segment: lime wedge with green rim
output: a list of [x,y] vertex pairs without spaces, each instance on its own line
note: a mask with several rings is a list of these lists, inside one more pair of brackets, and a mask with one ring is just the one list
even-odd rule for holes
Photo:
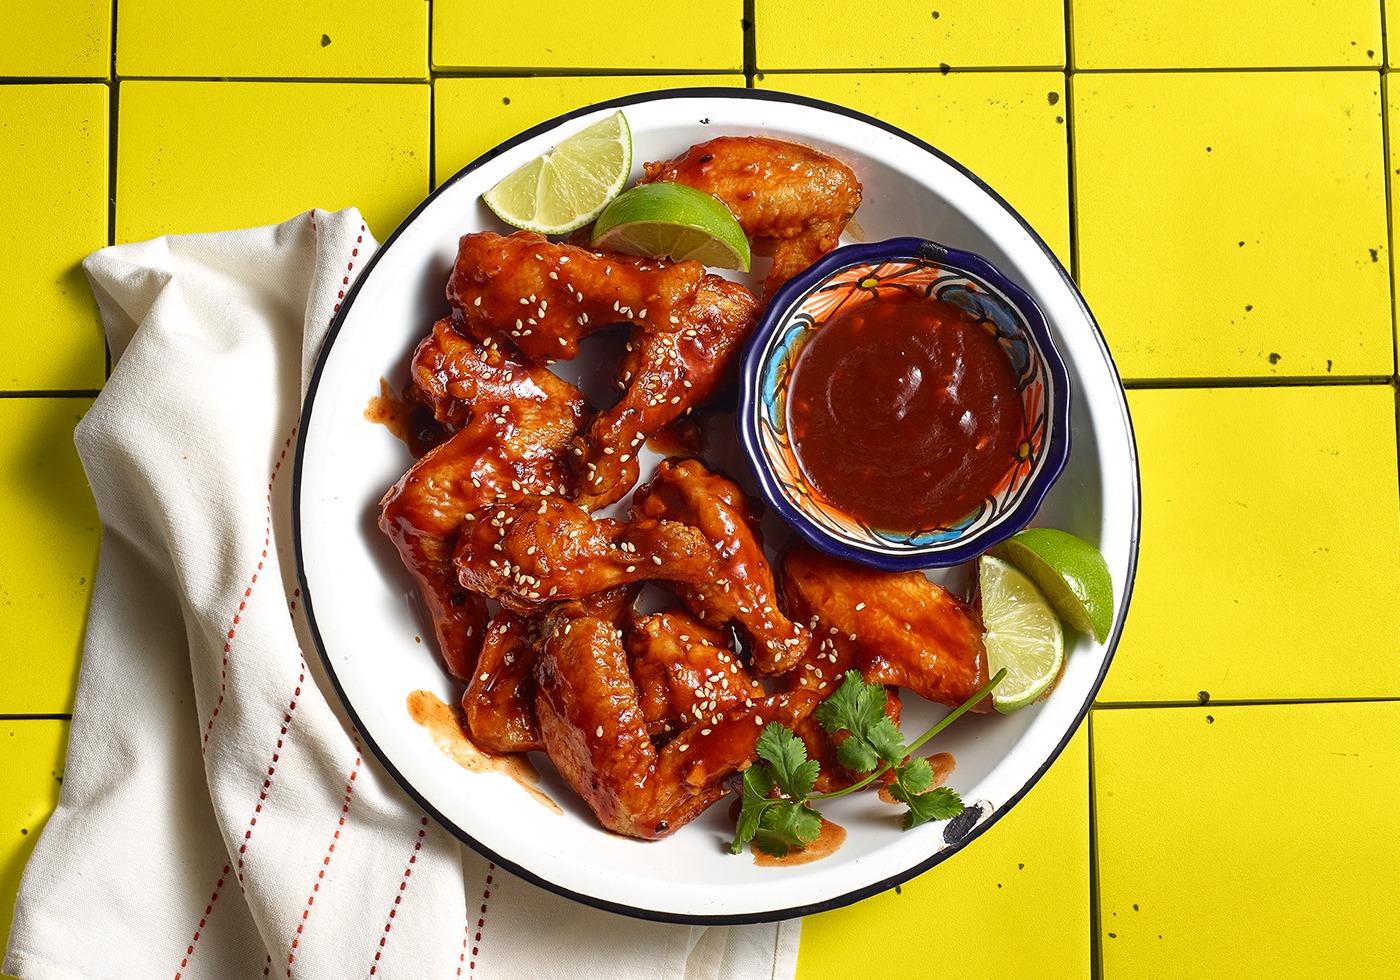
[[1010,563],[1028,575],[1045,594],[1063,621],[1072,628],[1103,643],[1112,627],[1114,609],[1112,579],[1105,559],[1094,546],[1068,532],[1047,528],[1026,529],[989,549],[989,553]]
[[749,243],[734,215],[722,201],[708,193],[682,184],[660,182],[634,187],[622,193],[605,208],[595,223],[592,239],[593,246],[636,255],[670,258],[677,261],[693,259],[707,266],[749,271],[751,259]]
[[984,555],[979,561],[979,578],[988,672],[993,676],[1004,666],[1008,674],[992,691],[993,704],[997,711],[1008,714],[1046,696],[1057,679],[1064,661],[1063,631],[1058,618],[1044,595],[1025,574],[1000,559]]
[[578,229],[596,218],[624,188],[631,170],[632,152],[630,128],[620,110],[563,140],[550,151],[523,166],[492,187],[482,198],[489,208],[508,225],[547,235],[559,235]]

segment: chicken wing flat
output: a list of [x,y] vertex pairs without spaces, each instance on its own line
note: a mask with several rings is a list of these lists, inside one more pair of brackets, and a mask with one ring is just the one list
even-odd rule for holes
[[538,365],[576,358],[581,338],[600,327],[623,322],[669,330],[674,326],[671,319],[689,305],[706,271],[695,261],[675,263],[593,251],[573,245],[556,243],[530,232],[517,232],[509,236],[483,232],[463,235],[447,288],[447,298],[465,331],[482,342],[507,341]]
[[773,574],[765,556],[756,518],[745,495],[734,482],[713,473],[696,460],[665,460],[658,466],[654,479],[636,492],[632,513],[638,518],[681,522],[699,529],[713,545],[720,559],[715,577],[694,582],[672,581],[667,584],[696,616],[709,626],[721,627],[732,622],[740,624],[754,643],[754,669],[763,675],[785,672],[802,656],[812,638],[808,630],[786,618],[780,607]]
[[[836,662],[829,661],[833,670],[850,659],[868,682],[899,686],[934,702],[952,706],[960,705],[988,681],[982,624],[977,610],[917,572],[887,573],[827,556],[803,545],[791,550],[783,560],[783,589],[793,608],[808,611],[817,619],[816,633],[832,637]],[[985,698],[975,710],[990,710],[990,698]],[[849,644],[849,654],[839,652]]]
[[794,726],[814,708],[818,698],[808,692],[797,691],[768,696],[686,729],[659,751],[654,747],[635,686],[629,674],[621,633],[608,622],[588,615],[579,603],[561,603],[550,612],[536,672],[537,691],[536,711],[546,752],[562,777],[585,800],[605,828],[624,835],[646,839],[662,839],[689,822],[726,792],[724,778],[752,762],[757,737],[771,720]]
[[[564,461],[564,448],[579,430],[585,401],[578,389],[559,381],[536,385],[519,364],[509,370],[496,363],[497,351],[482,351],[457,345],[450,327],[440,324],[428,341],[441,350],[454,349],[455,357],[444,359],[435,379],[453,378],[443,386],[463,385],[479,371],[502,372],[515,378],[510,384],[475,386],[480,396],[466,408],[444,396],[441,401],[444,416],[466,426],[418,460],[383,497],[378,528],[389,536],[423,597],[442,658],[452,674],[463,681],[472,678],[486,620],[486,604],[462,585],[452,559],[463,518],[492,501],[515,501],[525,494],[567,493],[573,489],[573,474]],[[486,392],[498,392],[498,398],[487,398]]]
[[757,322],[761,304],[744,286],[709,274],[702,279],[692,302],[679,316],[676,330],[662,331],[633,326],[619,380],[625,391],[618,403],[594,417],[583,434],[574,440],[574,463],[580,486],[579,503],[591,510],[618,501],[637,483],[639,471],[636,454],[645,440],[710,398],[725,380]]
[[724,136],[696,145],[669,162],[645,163],[642,184],[667,181],[685,184],[707,192],[724,201],[758,249],[772,246],[773,264],[764,284],[765,299],[770,299],[779,286],[837,246],[841,234],[861,203],[862,187],[854,172],[839,160],[803,144],[763,137]]
[[636,618],[624,637],[630,673],[636,687],[649,735],[666,736],[752,700],[764,697],[767,693],[758,681],[754,681],[730,649],[724,632],[710,628],[682,612],[674,610]]
[[468,516],[461,531],[454,557],[461,585],[523,615],[541,611],[541,604],[585,597],[625,584],[660,578],[701,582],[713,574],[716,554],[701,532],[680,522],[650,520],[627,522],[594,518],[577,505],[557,497],[525,496],[515,503],[495,504]]

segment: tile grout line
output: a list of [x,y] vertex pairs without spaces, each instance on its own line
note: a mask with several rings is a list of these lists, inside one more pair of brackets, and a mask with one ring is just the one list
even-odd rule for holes
[[[1100,890],[1093,742],[1094,706],[1085,715],[1087,749],[1087,780],[1086,787],[1088,887],[1088,920],[1089,976],[1095,980],[1102,980],[1104,974],[1100,924],[1102,900]],[[1073,34],[1073,0],[1064,0],[1064,23],[1063,114],[1065,130],[1067,228],[1069,252],[1067,259],[1071,278],[1078,288],[1080,281],[1077,206],[1074,129],[1072,108],[1075,67]]]
[[[119,117],[119,82],[117,60],[117,9],[119,0],[112,0],[110,19],[110,53],[109,84],[108,155],[108,213],[107,246],[116,244],[116,228],[118,144],[117,133]],[[104,377],[110,378],[113,365],[110,346],[106,343],[105,328],[103,334],[104,362]]]
[[1400,696],[1377,696],[1373,697],[1329,697],[1242,699],[1227,699],[1139,701],[1093,702],[1091,711],[1106,711],[1160,709],[1196,709],[1208,707],[1282,707],[1306,705],[1339,704],[1379,704],[1400,702]]
[[1104,974],[1100,922],[1102,907],[1096,802],[1096,785],[1094,761],[1094,742],[1095,710],[1092,706],[1084,718],[1089,731],[1086,733],[1087,775],[1086,791],[1087,795],[1088,843],[1089,926],[1090,976],[1094,980],[1103,980]]
[[756,88],[757,68],[756,19],[756,0],[744,0],[742,7],[741,32],[742,36],[742,68],[745,79],[745,87],[751,89]]

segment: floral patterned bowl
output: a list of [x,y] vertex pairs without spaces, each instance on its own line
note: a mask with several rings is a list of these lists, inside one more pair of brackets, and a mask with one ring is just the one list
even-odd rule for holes
[[[1066,369],[1054,346],[1045,318],[1029,295],[983,258],[916,237],[840,247],[783,286],[773,298],[744,354],[738,422],[740,440],[767,503],[813,545],[829,553],[891,571],[954,565],[967,561],[1027,525],[1068,460],[1070,387]],[[794,365],[805,344],[834,316],[878,297],[912,293],[951,302],[965,310],[993,334],[1012,365],[1026,420],[1024,438],[992,491],[970,512],[944,526],[895,531],[870,526],[833,506],[814,489],[795,456],[788,432],[787,393]]]

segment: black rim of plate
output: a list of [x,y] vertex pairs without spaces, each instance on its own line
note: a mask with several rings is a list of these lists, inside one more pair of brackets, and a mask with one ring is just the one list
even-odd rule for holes
[[523,142],[581,116],[603,110],[678,99],[748,100],[797,105],[841,115],[887,132],[936,157],[974,183],[1022,226],[1069,288],[1092,331],[1103,360],[1115,379],[1121,378],[1103,335],[1073,280],[1053,252],[1020,213],[976,175],[943,152],[889,123],[840,105],[784,92],[720,87],[689,87],[638,93],[581,107],[545,121],[512,137],[465,166],[419,203],[369,260],[350,287],[330,327],[307,388],[294,460],[292,494],[293,533],[296,567],[304,611],[320,659],[340,701],[371,751],[404,791],[445,829],[490,861],[525,880],[586,905],[636,918],[684,924],[735,925],[780,921],[843,907],[899,885],[945,861],[999,820],[1042,778],[1081,726],[1111,664],[1131,600],[1137,566],[1141,519],[1141,482],[1132,422],[1120,379],[1117,384],[1118,406],[1128,438],[1133,490],[1128,576],[1123,588],[1122,609],[1104,646],[1104,660],[1087,696],[1077,710],[1074,721],[1037,770],[1015,793],[958,839],[905,870],[820,902],[798,902],[790,906],[736,914],[688,914],[645,909],[610,901],[566,888],[487,848],[433,806],[392,763],[366,729],[342,685],[316,622],[313,587],[306,574],[301,515],[302,485],[306,448],[319,385],[330,353],[362,286],[370,277],[380,257],[393,247],[402,232],[445,190],[486,163]]

